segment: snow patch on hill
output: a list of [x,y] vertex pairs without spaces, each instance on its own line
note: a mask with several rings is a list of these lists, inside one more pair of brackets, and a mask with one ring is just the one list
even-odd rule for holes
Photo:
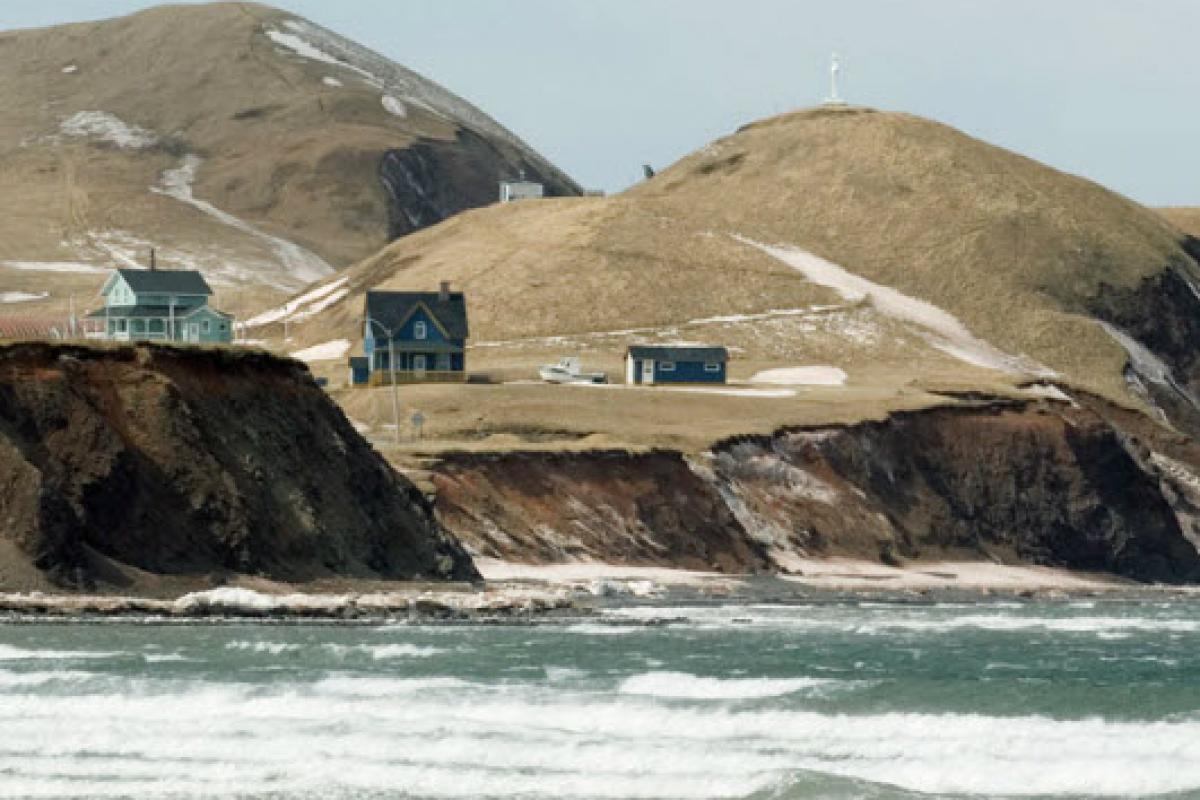
[[344,339],[340,339],[322,343],[290,353],[291,357],[306,362],[333,360],[342,359],[350,349],[350,342]]
[[929,302],[908,296],[893,288],[872,282],[816,255],[797,247],[765,245],[735,234],[734,239],[762,251],[799,271],[810,281],[834,290],[844,299],[851,302],[867,301],[881,314],[917,327],[931,346],[967,363],[1012,374],[1029,374],[1048,377],[1055,375],[1053,371],[1025,357],[1013,356],[974,336],[963,323],[951,314]]
[[49,296],[49,292],[31,293],[20,291],[8,291],[6,292],[0,292],[0,304],[8,303],[6,304],[34,301],[44,299]]
[[828,366],[803,366],[799,367],[776,368],[759,372],[750,378],[750,383],[758,383],[782,385],[817,385],[836,386],[845,385],[847,378],[847,373],[838,367]]
[[305,284],[322,278],[334,272],[333,268],[317,255],[293,242],[267,233],[208,202],[195,197],[193,191],[193,185],[203,160],[194,154],[187,154],[177,167],[163,172],[158,186],[151,187],[151,191],[174,198],[191,206],[229,226],[261,240],[269,246],[289,277],[297,284]]
[[396,98],[390,95],[384,95],[382,98],[382,105],[389,113],[402,118],[407,116],[407,111],[403,103]]
[[279,306],[263,312],[245,321],[244,326],[248,328],[263,325],[306,318],[318,313],[344,297],[349,290],[345,287],[348,278],[342,277],[332,282],[315,288]]
[[65,273],[96,274],[106,274],[109,270],[102,266],[87,263],[63,261],[19,261],[7,260],[0,262],[0,266],[14,270]]
[[138,126],[128,124],[108,112],[92,110],[78,112],[60,122],[60,131],[67,136],[92,138],[111,143],[122,149],[140,150],[155,146],[159,140],[154,133]]
[[407,106],[417,106],[437,115],[454,121],[477,132],[506,141],[519,149],[525,157],[549,174],[558,174],[556,169],[516,136],[479,109],[441,86],[338,34],[304,20],[290,19],[282,23],[282,29],[267,29],[263,32],[275,44],[300,57],[325,64],[337,66],[356,74],[370,85]]

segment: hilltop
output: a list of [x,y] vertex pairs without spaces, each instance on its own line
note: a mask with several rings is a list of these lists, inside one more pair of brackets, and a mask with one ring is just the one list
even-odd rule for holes
[[1159,406],[1184,425],[1200,375],[1194,356],[1200,341],[1199,267],[1183,246],[1185,235],[1158,214],[1082,178],[1069,175],[927,119],[861,108],[817,108],[758,121],[691,154],[642,184],[617,196],[526,202],[475,210],[394,243],[335,279],[308,288],[321,304],[299,302],[299,344],[356,338],[362,293],[369,289],[419,289],[447,279],[468,294],[472,318],[474,368],[502,375],[528,374],[530,366],[561,352],[577,352],[609,370],[619,370],[622,345],[636,339],[686,339],[725,343],[735,348],[734,378],[746,378],[763,368],[826,364],[846,371],[850,384],[900,388],[950,382],[961,388],[1045,380],[1082,387],[1122,402]]
[[577,185],[490,116],[437,84],[343,37],[289,13],[251,3],[160,6],[119,19],[0,33],[0,170],[7,190],[0,194],[0,281],[9,294],[1,298],[4,313],[62,312],[70,292],[91,299],[107,266],[145,265],[148,248],[156,245],[161,266],[202,268],[218,290],[218,303],[237,313],[261,306],[381,249],[388,241],[468,208],[495,201],[498,180],[524,172],[547,185],[548,194],[577,195]]

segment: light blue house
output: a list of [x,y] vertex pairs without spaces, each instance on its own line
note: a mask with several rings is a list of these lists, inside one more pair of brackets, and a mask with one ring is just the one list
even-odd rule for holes
[[153,267],[149,269],[117,269],[108,277],[101,291],[106,305],[88,314],[89,321],[102,330],[99,338],[122,341],[156,340],[201,343],[227,343],[232,340],[233,316],[210,308],[208,304],[212,291],[198,270],[160,270]]
[[465,380],[465,344],[469,334],[465,298],[461,292],[451,292],[444,282],[438,292],[406,292],[370,291],[366,294],[364,312],[364,352],[367,360],[365,376],[360,362],[350,361],[353,382],[377,385],[390,382],[394,376],[396,382],[452,382]]
[[631,384],[653,385],[658,384],[724,384],[727,378],[728,350],[724,347],[685,345],[633,345],[628,348],[626,355],[626,383]]

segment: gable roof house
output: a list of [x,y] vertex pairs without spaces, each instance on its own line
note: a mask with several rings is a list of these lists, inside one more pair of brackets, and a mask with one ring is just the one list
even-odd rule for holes
[[153,267],[149,269],[117,269],[112,272],[100,291],[105,303],[103,307],[88,314],[87,320],[101,324],[99,338],[122,341],[156,340],[201,343],[229,343],[232,339],[233,317],[208,306],[212,290],[199,272],[192,270],[160,270]]
[[[365,382],[375,385],[390,383],[394,375],[395,382],[452,382],[465,380],[465,347],[469,332],[465,298],[461,292],[450,292],[448,283],[443,282],[438,292],[367,291],[364,304],[364,350],[367,363]],[[363,382],[360,361],[353,382]]]

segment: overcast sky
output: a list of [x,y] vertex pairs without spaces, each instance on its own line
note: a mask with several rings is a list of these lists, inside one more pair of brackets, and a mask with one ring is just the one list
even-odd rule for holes
[[[617,191],[640,177],[640,164],[665,165],[750,120],[819,102],[827,91],[829,53],[837,50],[844,60],[844,93],[852,102],[927,116],[1103,184],[1150,205],[1200,205],[1200,0],[633,0],[277,0],[279,5],[361,42],[470,99],[588,187]],[[1,0],[0,28],[25,27],[119,15],[154,4],[140,0]]]

